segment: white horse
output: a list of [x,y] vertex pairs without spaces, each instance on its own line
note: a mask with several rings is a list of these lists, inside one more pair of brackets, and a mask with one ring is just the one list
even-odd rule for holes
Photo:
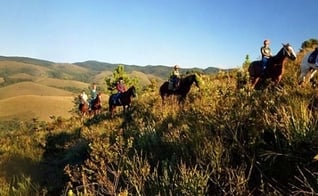
[[311,52],[306,52],[308,53],[304,56],[300,65],[300,71],[301,69],[300,75],[298,80],[298,84],[301,85],[302,85],[307,82],[306,80],[308,77],[309,75],[309,81],[313,84],[311,85],[316,85],[316,83],[312,80],[314,76],[318,69],[318,65],[317,67],[314,63],[308,63],[308,59],[310,55],[313,51],[309,51]]

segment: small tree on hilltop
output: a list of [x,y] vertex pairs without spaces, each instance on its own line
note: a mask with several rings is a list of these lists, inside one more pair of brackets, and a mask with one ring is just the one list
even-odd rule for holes
[[250,59],[249,55],[247,54],[245,58],[245,61],[244,61],[242,66],[244,70],[247,70],[251,62]]
[[129,77],[126,72],[125,74],[124,66],[122,65],[118,65],[113,72],[112,77],[105,78],[105,82],[107,87],[108,92],[112,94],[115,89],[116,83],[119,79],[121,77],[122,77],[124,81],[127,88],[128,88],[133,85],[137,88],[138,88],[139,82],[137,78],[135,77]]
[[318,47],[318,40],[316,39],[311,39],[304,41],[301,46],[301,49],[305,49]]

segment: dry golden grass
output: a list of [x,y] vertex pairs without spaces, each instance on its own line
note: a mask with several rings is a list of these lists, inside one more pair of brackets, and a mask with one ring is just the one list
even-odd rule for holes
[[86,68],[78,66],[78,65],[66,63],[57,63],[53,64],[53,67],[60,68],[61,68],[66,72],[70,72],[75,74],[77,73],[81,73],[88,72],[90,71]]
[[29,74],[25,73],[16,73],[18,74],[14,74],[10,76],[9,77],[13,79],[21,79],[34,80],[35,78],[35,77]]
[[44,67],[31,64],[24,63],[20,62],[10,61],[0,61],[0,69],[15,73],[23,73],[25,69],[26,70],[29,70],[30,73],[35,76],[46,76],[48,71],[51,69],[49,69]]
[[148,75],[138,71],[133,71],[128,75],[131,77],[136,77],[138,78],[140,83],[142,86],[146,86],[151,84],[150,79],[149,80]]
[[112,76],[113,73],[110,71],[103,71],[99,73],[100,74],[95,75],[93,79],[92,78],[92,82],[94,82],[100,84],[104,84],[105,82],[105,78],[109,77],[113,77]]
[[63,88],[68,87],[72,87],[82,89],[86,89],[91,85],[83,82],[72,80],[66,80],[51,78],[42,78],[38,80],[37,79],[37,84],[41,84],[46,86],[57,87]]
[[60,116],[66,118],[70,117],[72,115],[69,111],[74,107],[73,101],[74,97],[72,96],[50,96],[28,95],[24,95],[22,96],[18,96],[10,98],[0,100],[0,119],[9,120],[11,119],[28,120],[35,118],[38,118],[39,120],[50,121],[49,115]]
[[20,82],[22,83],[18,83],[1,88],[0,89],[0,99],[3,99],[17,96],[26,95],[31,95],[50,96],[69,96],[73,95],[71,92],[43,85],[32,82]]

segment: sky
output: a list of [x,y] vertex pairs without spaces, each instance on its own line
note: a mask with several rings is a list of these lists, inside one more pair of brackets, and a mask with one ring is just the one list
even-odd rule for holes
[[265,1],[257,0],[26,0],[0,0],[1,6],[0,19],[0,56],[20,56],[52,61],[58,63],[71,63],[92,60],[103,62],[144,66],[149,65],[159,65],[172,66],[177,64],[182,68],[199,68],[216,67],[225,69],[240,67],[248,54],[251,61],[260,59],[260,48],[263,44],[264,39],[270,39],[272,52],[275,55],[280,49],[283,43],[290,43],[296,52],[300,49],[302,43],[310,38],[318,39],[317,15],[318,0],[269,0]]

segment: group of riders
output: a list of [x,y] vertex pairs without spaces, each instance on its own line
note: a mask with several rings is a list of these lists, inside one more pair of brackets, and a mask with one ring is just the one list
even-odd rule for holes
[[[272,55],[271,50],[269,46],[270,44],[270,42],[267,38],[265,41],[264,39],[263,45],[260,50],[261,51],[262,61],[261,59],[262,65],[262,75],[264,75],[267,70],[266,71],[268,59],[273,56]],[[308,59],[308,63],[313,64],[317,67],[318,67],[318,47],[315,48],[315,49],[310,55]]]
[[[83,104],[87,104],[89,107],[89,109],[91,109],[94,101],[96,99],[97,95],[97,88],[96,83],[93,83],[92,87],[90,90],[90,98],[89,98],[84,89],[80,95],[80,104],[85,105]],[[179,85],[180,79],[179,65],[175,65],[169,76],[169,90],[176,91]],[[116,83],[115,90],[116,88],[117,92],[113,97],[112,101],[114,105],[117,104],[121,105],[120,95],[125,92],[126,92],[127,89],[125,84],[124,81],[123,77],[120,77]]]
[[88,96],[85,91],[86,90],[83,90],[79,97],[80,97],[80,104],[82,105],[86,104],[90,107],[88,108],[91,109],[94,103],[93,103],[97,97],[98,96],[96,83],[93,83],[92,88],[90,90],[90,99]]
[[[272,53],[270,47],[270,42],[267,38],[265,41],[264,39],[263,45],[260,49],[261,54],[262,58],[261,60],[262,70],[262,75],[266,74],[267,68],[268,59],[272,57]],[[177,91],[180,83],[180,78],[181,78],[179,70],[179,65],[174,65],[173,69],[170,73],[168,83],[169,81],[168,89],[172,91]],[[88,104],[90,109],[94,103],[92,102],[96,99],[97,95],[96,83],[92,83],[94,84],[90,90],[90,98],[88,98],[88,95],[83,90],[80,96],[81,100],[80,99],[81,104]],[[124,82],[123,77],[120,77],[116,83],[115,89],[116,87],[117,92],[112,100],[113,104],[121,104],[120,95],[126,91],[127,90]],[[310,55],[307,62],[313,64],[318,67],[318,47],[315,48],[315,49]]]
[[[90,111],[98,95],[97,91],[97,87],[96,83],[93,83],[92,87],[90,90],[90,99],[89,97],[86,93],[84,89],[80,95],[79,94],[80,99],[80,101],[79,99],[81,105],[87,104],[89,107],[89,109]],[[114,104],[118,103],[121,104],[121,100],[119,98],[121,93],[123,93],[127,90],[123,79],[121,76],[116,83],[115,89],[116,87],[117,92],[114,97],[112,101],[113,101],[113,105]]]

